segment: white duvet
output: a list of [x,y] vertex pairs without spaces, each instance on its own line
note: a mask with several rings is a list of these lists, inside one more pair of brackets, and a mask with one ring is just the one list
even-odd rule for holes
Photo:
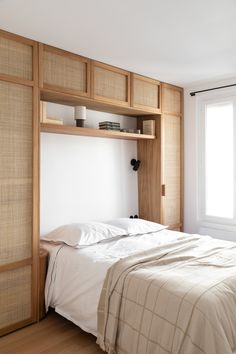
[[45,291],[46,303],[47,309],[50,305],[57,312],[77,325],[84,330],[95,335],[97,334],[97,309],[101,290],[108,268],[119,259],[143,250],[172,242],[189,235],[178,232],[166,230],[163,230],[155,233],[128,237],[123,237],[112,241],[108,241],[80,249],[76,249],[65,245],[59,245],[57,246],[44,242],[44,247],[48,249],[50,253],[50,259]]

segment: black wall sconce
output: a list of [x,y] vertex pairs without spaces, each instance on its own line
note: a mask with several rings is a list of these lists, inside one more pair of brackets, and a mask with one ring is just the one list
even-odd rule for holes
[[133,167],[133,170],[136,171],[138,170],[141,162],[140,160],[132,159],[131,162],[130,162]]

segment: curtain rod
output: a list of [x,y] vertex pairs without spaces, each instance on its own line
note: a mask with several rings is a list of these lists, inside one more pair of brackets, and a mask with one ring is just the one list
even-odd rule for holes
[[219,89],[226,88],[234,86],[236,86],[236,84],[231,84],[229,85],[221,86],[208,89],[201,90],[193,92],[190,92],[190,96],[194,96],[198,93],[200,93],[210,91]]

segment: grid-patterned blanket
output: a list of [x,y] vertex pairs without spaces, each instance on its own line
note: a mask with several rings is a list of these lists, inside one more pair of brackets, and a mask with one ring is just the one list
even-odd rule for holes
[[98,337],[97,342],[101,348],[111,354],[149,354],[153,353],[164,354],[170,353],[177,354],[231,354],[236,345],[236,244],[207,237],[189,236],[177,242],[160,247],[120,260],[109,269],[104,284],[100,299],[98,310]]

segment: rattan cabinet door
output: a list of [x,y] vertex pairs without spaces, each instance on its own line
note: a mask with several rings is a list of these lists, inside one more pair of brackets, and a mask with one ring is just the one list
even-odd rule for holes
[[10,82],[0,81],[0,334],[3,334],[24,324],[30,323],[32,319],[32,224],[32,207],[33,203],[32,178],[33,163],[32,150],[32,134],[33,130],[32,121],[32,116],[33,90],[31,86],[26,86]]
[[43,88],[53,90],[59,92],[72,94],[80,96],[90,96],[90,60],[86,58],[61,50],[56,48],[44,45],[40,45],[41,67],[40,78]]
[[178,228],[182,222],[181,219],[181,118],[177,116],[167,115],[166,114],[162,116],[161,123],[162,127],[161,128],[161,139],[162,143],[161,147],[162,157],[161,155],[162,165],[162,183],[163,187],[162,206],[162,223],[171,227],[172,228]]
[[183,94],[182,89],[170,85],[164,84],[162,87],[162,111],[163,111],[161,119],[161,155],[162,187],[161,218],[162,223],[173,229],[181,229],[183,224],[182,209],[182,143],[182,123],[183,119],[182,112],[182,96]]
[[27,44],[22,41],[16,41],[8,37],[8,35],[4,35],[0,34],[0,75],[5,75],[14,77],[26,80],[33,80],[33,50],[32,46]]
[[130,72],[105,64],[99,62],[93,61],[92,64],[92,97],[96,100],[115,104],[119,106],[130,106]]
[[177,88],[174,88],[176,87],[164,84],[163,83],[162,88],[163,93],[162,100],[163,112],[172,114],[177,115],[181,115],[182,111],[182,91]]
[[160,113],[160,83],[159,81],[135,74],[131,74],[131,106],[135,108],[139,108],[154,113]]

